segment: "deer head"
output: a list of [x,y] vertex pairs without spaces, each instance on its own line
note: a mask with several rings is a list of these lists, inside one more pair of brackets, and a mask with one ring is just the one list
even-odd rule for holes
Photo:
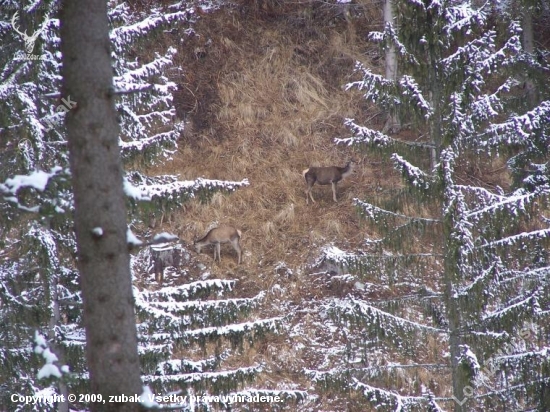
[[11,22],[13,28],[23,39],[25,43],[25,49],[28,54],[32,53],[34,48],[34,44],[37,38],[44,29],[44,26],[30,36],[25,32],[20,31],[15,22],[18,17],[18,11],[13,16]]

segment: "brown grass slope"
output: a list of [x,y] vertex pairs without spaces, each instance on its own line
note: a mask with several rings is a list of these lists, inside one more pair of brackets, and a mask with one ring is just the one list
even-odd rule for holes
[[[379,10],[363,7],[356,9],[352,20],[340,8],[323,3],[243,2],[242,6],[204,14],[195,27],[196,35],[178,45],[177,65],[183,69],[182,74],[172,79],[178,83],[176,98],[178,115],[188,122],[174,161],[155,171],[159,173],[178,173],[184,179],[204,178],[231,180],[249,179],[251,185],[230,195],[216,194],[208,205],[189,202],[183,210],[174,212],[161,230],[176,232],[188,245],[215,224],[230,224],[242,229],[243,265],[237,267],[235,253],[229,248],[222,248],[222,264],[214,264],[211,253],[199,256],[215,277],[240,279],[236,292],[248,297],[260,290],[269,290],[264,316],[279,316],[295,310],[291,336],[275,336],[261,347],[243,353],[243,365],[260,360],[267,363],[272,374],[261,377],[259,384],[268,387],[296,387],[314,393],[315,389],[301,372],[302,368],[316,368],[324,359],[316,349],[326,349],[328,341],[343,342],[346,337],[327,334],[314,313],[316,300],[329,296],[343,296],[353,292],[349,286],[307,274],[310,263],[319,256],[321,246],[331,243],[353,250],[368,235],[350,199],[369,197],[382,187],[389,189],[400,184],[399,177],[388,163],[333,145],[332,138],[350,136],[343,124],[343,118],[367,116],[365,103],[359,94],[343,91],[343,85],[350,80],[356,59],[372,65],[378,53],[366,40],[366,34],[380,24]],[[309,166],[342,165],[352,156],[360,160],[356,173],[338,184],[338,204],[333,203],[330,186],[314,186],[313,191],[317,203],[306,206],[304,177],[300,173]],[[320,402],[316,407],[306,406],[306,410],[366,410],[350,400],[320,394]],[[384,122],[383,115],[371,111],[372,121]],[[279,262],[284,262],[288,270],[282,269]]]
[[[232,180],[249,179],[250,187],[229,195],[216,194],[209,205],[193,203],[173,220],[183,239],[188,241],[204,232],[213,221],[234,224],[242,229],[245,252],[245,270],[268,267],[280,260],[298,266],[306,262],[318,246],[332,241],[356,243],[365,236],[357,230],[357,216],[350,204],[350,198],[364,196],[380,182],[382,173],[362,157],[358,172],[341,183],[338,188],[339,204],[332,203],[330,186],[315,186],[313,190],[318,203],[308,207],[305,202],[305,182],[301,172],[309,166],[342,165],[354,154],[350,149],[333,145],[332,138],[350,135],[342,125],[344,116],[355,116],[359,111],[360,99],[342,89],[352,72],[355,59],[364,59],[365,44],[343,18],[324,21],[312,21],[306,11],[294,10],[289,14],[280,13],[275,16],[242,12],[238,9],[221,11],[203,16],[196,27],[198,37],[184,45],[179,56],[185,74],[179,79],[180,91],[176,99],[179,113],[189,120],[188,130],[180,143],[179,156],[163,172],[177,172],[184,178],[202,177]],[[198,48],[205,53],[197,57]]]

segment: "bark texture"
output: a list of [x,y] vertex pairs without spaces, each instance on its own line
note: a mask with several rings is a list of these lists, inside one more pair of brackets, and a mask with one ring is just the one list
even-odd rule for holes
[[[122,182],[122,169],[118,140],[119,128],[116,118],[113,89],[113,70],[111,62],[106,0],[63,0],[61,12],[61,39],[63,87],[63,98],[77,104],[67,113],[66,120],[75,205],[75,227],[78,250],[78,266],[83,297],[83,316],[86,333],[86,354],[91,384],[90,393],[101,394],[105,400],[110,395],[139,395],[142,391],[137,345],[136,329],[128,250],[126,239],[126,208]],[[91,403],[91,411],[135,411],[142,410],[138,403],[107,403]]]
[[[388,47],[385,54],[385,76],[387,80],[397,81],[398,73],[398,69],[397,56],[395,48],[392,43]],[[383,133],[398,133],[401,128],[400,120],[398,115],[395,110],[389,114],[383,129]],[[383,13],[385,26],[391,24],[396,30],[395,19],[392,0],[385,0],[384,3]]]

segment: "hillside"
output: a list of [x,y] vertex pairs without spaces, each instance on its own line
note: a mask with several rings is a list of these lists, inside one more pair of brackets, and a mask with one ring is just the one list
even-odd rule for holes
[[[303,371],[328,366],[333,355],[323,352],[330,347],[345,347],[345,336],[331,332],[326,320],[316,314],[333,297],[339,298],[356,294],[354,277],[336,276],[337,267],[318,265],[323,259],[323,248],[332,245],[344,250],[359,250],[365,238],[375,236],[363,223],[351,201],[353,197],[367,198],[390,192],[401,185],[399,176],[383,157],[371,157],[333,143],[334,137],[348,137],[349,131],[343,124],[344,117],[367,118],[373,125],[384,120],[383,113],[367,109],[360,94],[343,90],[343,86],[352,77],[355,61],[359,60],[380,71],[378,50],[366,40],[366,32],[381,25],[381,17],[375,7],[362,6],[353,10],[353,19],[346,19],[343,8],[321,4],[303,6],[291,4],[272,9],[263,9],[244,2],[242,6],[203,13],[194,28],[195,33],[179,47],[175,63],[182,71],[171,79],[177,83],[176,106],[179,116],[187,122],[173,161],[148,172],[178,174],[184,179],[205,178],[232,180],[249,179],[250,186],[228,195],[217,193],[208,204],[193,201],[167,215],[163,225],[155,228],[155,232],[174,231],[192,250],[192,242],[217,223],[234,225],[243,231],[244,264],[236,266],[236,255],[229,246],[222,247],[222,264],[214,264],[210,250],[192,258],[204,265],[213,278],[239,279],[234,294],[249,297],[262,290],[269,292],[262,310],[264,317],[286,316],[289,329],[281,334],[267,339],[262,348],[250,348],[242,357],[268,363],[268,371],[257,385],[307,390],[316,402],[306,401],[302,410],[339,410],[361,408],[345,395],[319,394]],[[310,166],[343,165],[352,157],[359,161],[356,173],[338,185],[338,204],[333,203],[330,186],[314,186],[315,204],[306,205],[304,192],[306,187],[302,171]],[[370,298],[392,295],[386,286],[373,281]]]
[[[303,369],[316,369],[318,360],[309,350],[316,334],[327,332],[320,329],[320,320],[309,314],[324,297],[352,293],[352,286],[342,281],[332,281],[329,275],[310,275],[320,270],[312,265],[322,256],[322,247],[333,244],[343,249],[357,249],[368,234],[351,202],[352,197],[364,197],[399,184],[399,177],[387,163],[333,144],[334,137],[348,137],[349,131],[343,126],[343,117],[362,117],[363,102],[359,94],[343,91],[343,85],[350,79],[356,59],[368,62],[379,56],[371,44],[366,43],[365,32],[381,23],[378,12],[362,6],[355,14],[353,21],[347,21],[342,10],[334,6],[320,4],[312,6],[287,5],[279,9],[267,10],[245,5],[202,14],[194,28],[196,33],[178,49],[175,64],[183,70],[171,79],[179,84],[175,104],[179,116],[187,120],[186,128],[173,161],[150,173],[177,173],[184,179],[204,178],[231,180],[249,179],[250,186],[228,195],[217,193],[207,205],[195,200],[186,204],[184,210],[173,211],[155,231],[173,231],[191,247],[193,240],[202,236],[215,223],[226,223],[241,228],[243,235],[244,263],[237,267],[235,254],[229,246],[222,247],[222,264],[214,264],[210,249],[195,258],[206,266],[214,278],[239,278],[235,294],[249,297],[261,290],[269,291],[263,316],[291,315],[288,321],[294,331],[292,338],[284,333],[267,341],[259,357],[277,371],[277,386],[295,386],[308,390],[310,384],[302,373]],[[304,192],[306,187],[302,171],[310,166],[344,165],[352,156],[359,161],[356,173],[338,185],[338,204],[333,203],[330,186],[314,186],[313,193],[318,203],[306,205]],[[309,331],[310,338],[296,334],[298,330]],[[384,118],[375,112],[373,121]]]
[[[91,249],[75,239],[75,181],[73,142],[101,143],[88,135],[99,124],[88,100],[95,92],[81,93],[76,108],[63,106],[66,76],[60,69],[74,61],[59,51],[64,39],[87,39],[63,33],[62,2],[33,2],[25,7],[11,0],[1,11],[5,41],[0,48],[0,102],[1,212],[0,307],[1,337],[0,404],[7,404],[13,395],[41,397],[45,410],[89,410],[88,397],[45,405],[44,395],[89,392],[95,378],[85,353],[105,336],[86,342],[102,326],[112,323],[110,340],[117,341],[121,318],[110,310],[122,302],[129,308],[126,325],[138,342],[131,364],[134,378],[132,393],[144,383],[144,394],[177,394],[181,398],[156,401],[182,410],[419,411],[550,410],[550,243],[550,52],[550,9],[545,1],[519,8],[512,2],[475,3],[403,0],[391,4],[353,0],[198,0],[191,2],[110,1],[101,18],[106,40],[109,20],[110,58],[103,46],[107,111],[112,115],[111,154],[118,143],[122,160],[129,232],[120,213],[116,238],[122,252],[105,256],[130,257],[131,286],[126,263],[86,272],[76,265]],[[356,171],[337,184],[338,202],[333,202],[331,186],[313,185],[314,203],[307,204],[303,171],[314,166],[342,166],[353,160]],[[221,263],[214,260],[211,245],[196,253],[193,243],[217,225],[230,225],[241,230],[242,264],[230,244],[221,245]],[[103,246],[103,212],[82,214],[94,246]],[[92,292],[109,285],[113,279],[126,281],[126,299],[119,296],[123,288],[109,286],[97,297],[85,294],[85,280],[95,280]],[[87,322],[83,302],[101,310],[100,321]],[[277,396],[282,404],[231,399],[235,397]],[[96,171],[107,156],[98,155],[90,176],[105,182]],[[197,395],[223,396],[215,401],[192,399]],[[64,372],[42,378],[42,368]],[[394,59],[398,70],[392,75],[385,65]],[[104,386],[103,396],[113,389],[116,378]],[[72,119],[85,122],[69,131]],[[35,410],[21,402],[18,411]],[[117,347],[135,349],[135,341]],[[107,203],[100,193],[90,199]],[[82,43],[77,52],[94,49]],[[109,64],[113,66],[112,92]]]
[[[342,255],[349,253],[365,256],[375,250],[364,241],[382,236],[364,223],[352,201],[353,197],[373,201],[400,202],[392,197],[402,186],[401,178],[386,157],[362,153],[332,141],[351,135],[343,120],[348,117],[381,131],[386,113],[366,104],[361,92],[344,90],[344,85],[354,79],[354,65],[358,61],[377,74],[384,71],[380,50],[367,37],[368,32],[382,29],[381,10],[374,4],[339,5],[323,3],[245,2],[200,14],[193,32],[177,48],[176,66],[181,69],[170,78],[179,85],[175,98],[177,114],[186,123],[174,161],[149,172],[179,174],[184,180],[199,177],[230,180],[249,179],[250,185],[227,196],[217,192],[208,204],[194,201],[166,216],[166,223],[155,230],[174,231],[188,246],[215,224],[232,224],[243,231],[244,265],[235,266],[235,253],[228,247],[222,251],[222,264],[214,264],[210,254],[193,255],[210,278],[237,279],[235,296],[250,297],[262,291],[268,291],[258,315],[267,318],[284,317],[285,328],[280,334],[267,337],[260,347],[245,347],[242,367],[253,361],[267,365],[255,384],[267,388],[307,390],[309,398],[298,405],[298,410],[369,410],[363,396],[374,405],[409,402],[397,394],[413,397],[431,394],[441,400],[452,393],[449,370],[440,364],[449,343],[437,326],[446,328],[439,303],[428,298],[417,306],[415,296],[442,294],[442,259],[417,263],[416,268],[408,271],[369,268],[350,271]],[[471,154],[461,159],[456,176],[460,184],[477,186],[493,191],[509,190],[511,181],[502,158]],[[359,161],[356,173],[338,185],[339,203],[332,203],[330,186],[313,188],[317,203],[306,206],[302,171],[310,166],[344,165],[351,157]],[[398,252],[438,256],[444,245],[431,240],[429,232],[401,241],[413,245]],[[384,395],[356,380],[354,392],[339,388],[336,375],[352,370],[368,382],[388,390]],[[365,325],[365,330],[352,332],[353,323],[342,314],[364,311],[365,319],[376,319],[376,325]],[[413,142],[429,132],[409,123],[393,138]],[[440,216],[440,209],[415,206],[413,201],[407,212],[428,218]],[[388,346],[370,338],[381,333],[393,343]],[[388,314],[374,309],[377,305],[402,318],[386,319]],[[414,337],[416,328],[436,331]],[[428,164],[430,155],[427,151],[420,163]],[[198,271],[191,280],[206,276]]]
[[[332,139],[350,134],[343,125],[343,116],[361,116],[359,96],[343,91],[343,85],[352,73],[355,59],[363,58],[367,44],[355,32],[367,30],[357,24],[365,20],[358,19],[352,28],[335,7],[318,7],[321,17],[308,16],[308,9],[288,7],[271,14],[244,7],[240,9],[225,9],[203,15],[195,27],[197,34],[185,43],[175,62],[184,72],[174,79],[180,87],[175,101],[178,113],[189,122],[180,142],[178,155],[161,173],[178,173],[184,178],[202,177],[232,180],[249,178],[250,186],[229,196],[216,195],[209,205],[191,204],[182,213],[174,212],[172,226],[188,242],[205,231],[210,222],[217,221],[233,224],[243,228],[246,260],[243,270],[270,269],[282,260],[295,267],[301,267],[317,254],[317,247],[335,241],[357,246],[364,236],[358,232],[358,220],[349,199],[373,192],[383,177],[386,182],[387,171],[380,162],[334,145]],[[332,203],[330,186],[313,188],[320,202],[308,207],[305,202],[305,182],[300,172],[310,166],[342,165],[353,155],[361,160],[356,174],[339,185],[339,204]],[[195,52],[198,48],[205,52],[198,58]]]

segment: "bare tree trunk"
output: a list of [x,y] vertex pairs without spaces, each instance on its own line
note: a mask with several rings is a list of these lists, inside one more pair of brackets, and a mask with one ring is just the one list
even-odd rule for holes
[[[397,81],[398,70],[397,67],[397,57],[395,47],[391,44],[387,50],[385,56],[385,76],[387,80]],[[398,132],[401,127],[400,120],[396,112],[391,112],[388,116],[386,123],[383,129],[384,133]],[[385,28],[390,23],[395,29],[394,22],[394,16],[392,0],[384,0],[384,18]]]
[[[50,344],[50,349],[55,353],[59,360],[59,364],[64,365],[65,363],[65,352],[61,345],[56,344],[55,328],[61,323],[60,316],[58,286],[58,279],[56,274],[50,274],[46,281],[48,282],[47,289],[47,294],[46,301],[51,302],[51,314],[48,329],[48,337]],[[69,412],[69,403],[67,398],[69,394],[68,387],[64,380],[60,379],[58,383],[58,387],[59,393],[62,397],[63,401],[58,403],[57,408],[57,412]]]
[[[86,334],[86,354],[90,377],[90,393],[101,394],[107,401],[109,395],[139,395],[142,391],[137,345],[136,329],[128,250],[126,239],[126,209],[122,183],[122,169],[118,141],[119,128],[116,118],[113,88],[113,69],[111,65],[109,31],[106,0],[63,0],[60,19],[63,86],[63,97],[73,109],[67,113],[66,119],[75,207],[75,226],[83,303],[83,317]],[[142,411],[138,403],[107,403],[91,403],[91,411]]]
[[[522,15],[522,40],[524,51],[534,57],[534,42],[533,21],[532,17],[533,11],[532,7],[526,5]],[[533,81],[528,78],[525,82],[525,87],[527,95],[527,100],[531,108],[536,104],[537,98],[537,92]]]
[[[444,210],[447,210],[442,217],[445,241],[444,276],[444,298],[448,317],[449,345],[452,381],[453,395],[454,403],[453,408],[454,412],[463,412],[468,411],[470,405],[466,405],[471,395],[468,378],[464,370],[459,363],[459,359],[461,354],[462,332],[462,322],[461,311],[459,305],[459,300],[456,296],[456,290],[460,284],[461,275],[460,270],[460,242],[455,229],[458,218],[456,208],[456,201],[448,195],[450,191],[446,189],[455,184],[446,178],[444,180]],[[454,167],[450,166],[452,169],[445,173],[454,174]]]

